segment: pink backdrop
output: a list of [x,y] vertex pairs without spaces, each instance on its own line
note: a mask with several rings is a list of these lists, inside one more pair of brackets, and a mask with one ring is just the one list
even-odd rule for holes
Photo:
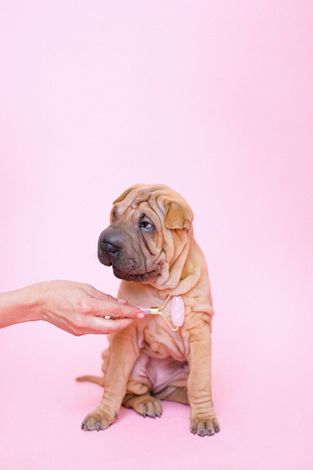
[[240,470],[312,468],[312,364],[312,245],[312,71],[313,18],[311,1],[297,0],[220,2],[216,1],[40,1],[2,0],[0,6],[0,54],[1,258],[0,290],[8,290],[37,281],[58,278],[86,281],[110,293],[116,293],[117,281],[96,259],[97,235],[107,224],[111,201],[129,185],[139,182],[163,182],[177,189],[188,199],[196,212],[195,232],[207,256],[215,300],[214,347],[214,397],[222,432],[213,438],[200,439],[188,433],[188,408],[165,402],[163,418],[155,420],[144,419],[123,409],[119,421],[106,432],[84,433],[80,431],[81,418],[97,404],[102,391],[94,385],[74,383],[75,375],[100,371],[100,353],[107,340],[94,336],[75,338],[47,324],[23,324],[0,331],[1,366],[0,413],[1,418],[0,463],[2,468],[35,470],[74,469],[197,469]]

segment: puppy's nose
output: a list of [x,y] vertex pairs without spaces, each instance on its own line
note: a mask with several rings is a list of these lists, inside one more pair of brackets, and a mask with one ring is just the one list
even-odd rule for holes
[[101,241],[100,244],[101,249],[111,255],[114,255],[119,251],[120,247],[111,243],[103,241]]
[[115,256],[121,251],[122,247],[122,237],[120,233],[116,230],[109,228],[102,232],[99,238],[99,246],[102,251],[110,256]]

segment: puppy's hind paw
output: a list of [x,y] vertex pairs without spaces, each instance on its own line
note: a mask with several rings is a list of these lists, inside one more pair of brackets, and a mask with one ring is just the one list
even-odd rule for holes
[[147,416],[153,418],[157,417],[161,417],[162,411],[162,406],[160,401],[158,398],[150,396],[151,397],[146,397],[140,401],[137,402],[133,407],[135,411],[145,417]]

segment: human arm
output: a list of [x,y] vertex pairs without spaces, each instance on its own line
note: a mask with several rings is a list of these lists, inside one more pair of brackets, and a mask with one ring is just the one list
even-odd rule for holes
[[[135,319],[143,316],[139,309],[100,291],[89,285],[71,281],[56,280],[34,284],[20,289],[0,294],[0,328],[21,322],[41,320],[47,321],[64,330],[77,336],[89,333],[109,334],[126,327]],[[110,316],[110,319],[101,317]]]

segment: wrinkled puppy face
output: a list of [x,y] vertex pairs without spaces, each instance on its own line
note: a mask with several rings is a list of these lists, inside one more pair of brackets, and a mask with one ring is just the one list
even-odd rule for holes
[[185,252],[191,237],[191,227],[193,216],[191,209],[181,196],[166,186],[160,185],[136,185],[124,192],[113,204],[111,215],[111,224],[99,235],[98,250],[98,257],[101,263],[107,266],[112,266],[115,276],[124,280],[148,283],[154,285],[163,285],[169,280],[171,268]]

